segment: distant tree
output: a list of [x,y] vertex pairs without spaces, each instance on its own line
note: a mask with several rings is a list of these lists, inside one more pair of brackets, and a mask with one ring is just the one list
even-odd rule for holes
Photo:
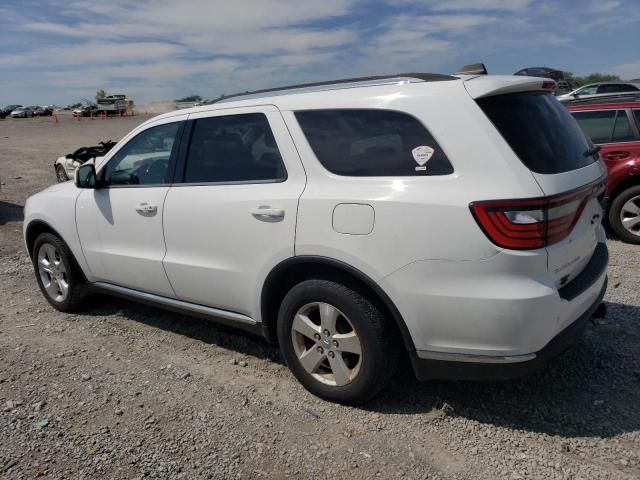
[[95,96],[97,101],[98,100],[104,98],[108,95],[107,94],[103,89],[99,89],[99,91],[98,89]]
[[194,95],[192,95],[188,96],[181,99],[176,99],[175,101],[180,103],[185,102],[201,102],[203,98],[199,95],[192,94]]
[[592,83],[611,81],[620,81],[620,77],[616,75],[610,74],[605,74],[597,72],[581,77],[582,76],[575,76],[572,72],[563,72],[564,74],[565,80],[571,83],[575,83],[577,86],[581,86]]
[[79,108],[83,105],[82,102],[77,102],[72,104],[68,106],[73,109]]

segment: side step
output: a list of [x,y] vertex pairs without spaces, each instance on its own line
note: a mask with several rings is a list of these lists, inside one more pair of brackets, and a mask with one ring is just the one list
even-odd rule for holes
[[245,330],[261,336],[263,335],[261,324],[247,315],[206,306],[183,301],[154,294],[140,291],[104,282],[91,283],[91,290],[97,293],[111,295],[183,314],[201,318],[225,325]]

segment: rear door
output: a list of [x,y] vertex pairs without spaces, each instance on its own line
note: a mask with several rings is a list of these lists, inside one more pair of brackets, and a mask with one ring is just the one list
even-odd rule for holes
[[[628,110],[611,108],[609,109],[581,110],[572,112],[573,117],[577,120],[582,129],[591,139],[593,143],[601,146],[601,154],[610,171],[616,170],[630,161],[640,157],[640,138],[637,127],[634,123],[633,113]],[[635,110],[636,116],[640,117],[640,110]]]
[[549,212],[550,226],[548,231],[552,232],[554,219],[559,226],[565,218],[572,218],[575,223],[568,236],[546,247],[548,254],[548,269],[558,287],[565,285],[578,275],[590,260],[598,240],[598,231],[602,217],[602,209],[593,191],[587,191],[589,187],[603,182],[606,176],[606,169],[599,156],[588,153],[592,146],[578,125],[562,105],[550,94],[539,92],[521,92],[508,95],[490,96],[477,100],[481,107],[519,158],[529,169],[546,196],[556,198]]
[[294,145],[279,111],[273,105],[209,111],[190,115],[188,149],[179,163],[176,183],[169,189],[164,208],[164,233],[167,249],[163,264],[177,296],[182,300],[258,317],[260,289],[267,274],[280,261],[293,256],[298,200],[305,186],[306,178]]

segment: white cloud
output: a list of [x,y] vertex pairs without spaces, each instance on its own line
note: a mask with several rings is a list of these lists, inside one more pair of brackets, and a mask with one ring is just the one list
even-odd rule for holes
[[429,2],[430,7],[435,11],[473,10],[480,11],[521,11],[526,9],[534,0],[446,0],[442,1],[437,1]]
[[622,0],[591,0],[587,6],[587,10],[592,13],[602,13],[609,12],[616,9],[622,4]]
[[631,80],[640,78],[640,59],[612,67],[611,70],[612,73],[618,75],[623,79]]

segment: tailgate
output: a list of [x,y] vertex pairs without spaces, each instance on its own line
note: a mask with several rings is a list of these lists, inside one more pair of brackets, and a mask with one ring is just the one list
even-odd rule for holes
[[546,202],[546,248],[548,256],[548,269],[557,287],[565,286],[582,271],[591,258],[596,246],[603,213],[597,198],[606,177],[606,168],[575,120],[561,104],[551,95],[543,92],[530,81],[510,81],[501,86],[501,79],[487,79],[476,82],[474,91],[470,88],[476,80],[471,80],[467,88],[485,113],[521,162],[526,166],[543,191]]
[[606,175],[606,169],[601,162],[597,162],[581,169],[557,174],[533,174],[546,196],[559,196],[565,198],[566,204],[584,202],[583,208],[570,234],[562,240],[547,246],[548,258],[548,269],[557,287],[561,287],[572,281],[585,267],[591,258],[596,247],[598,239],[598,229],[600,228],[603,212],[597,197],[597,193]]

